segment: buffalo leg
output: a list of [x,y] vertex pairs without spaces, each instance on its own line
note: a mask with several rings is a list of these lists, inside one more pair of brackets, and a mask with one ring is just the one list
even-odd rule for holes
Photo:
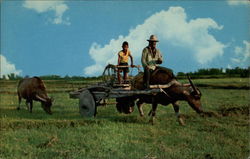
[[179,106],[178,102],[174,102],[176,103],[172,103],[176,116],[178,121],[180,125],[185,125],[185,124],[179,113]]
[[33,101],[31,99],[30,104],[30,111],[29,109],[30,113],[32,113],[33,105]]
[[176,101],[175,103],[172,103],[177,119],[180,115],[179,114],[179,105]]
[[20,95],[18,93],[18,105],[17,110],[20,110],[20,106],[21,102],[22,99]]
[[141,117],[145,116],[144,115],[143,109],[142,108],[143,104],[140,99],[139,101],[136,102],[138,103],[136,103]]
[[28,112],[30,109],[29,102],[30,101],[26,100],[26,105]]
[[152,105],[152,109],[151,118],[149,122],[153,125],[154,123],[156,112],[157,107],[157,103],[154,103],[153,101]]

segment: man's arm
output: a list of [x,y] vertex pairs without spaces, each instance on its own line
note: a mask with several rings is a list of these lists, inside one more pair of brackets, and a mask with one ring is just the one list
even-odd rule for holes
[[158,60],[155,62],[158,64],[162,64],[163,60],[161,52],[158,50],[157,49],[158,56]]
[[120,63],[121,59],[120,58],[120,54],[118,52],[118,66]]
[[141,62],[143,66],[143,67],[147,67],[148,65],[146,60],[147,56],[147,52],[146,48],[145,48],[142,53]]
[[131,54],[128,56],[130,56],[131,62],[131,67],[134,67],[133,62],[133,58]]

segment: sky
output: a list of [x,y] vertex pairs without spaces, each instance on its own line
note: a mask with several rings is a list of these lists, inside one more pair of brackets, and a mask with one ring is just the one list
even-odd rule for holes
[[148,45],[147,39],[153,34],[156,35],[159,40],[157,47],[161,52],[163,56],[163,62],[162,66],[170,68],[175,72],[185,72],[196,71],[203,68],[221,68],[248,67],[250,64],[250,2],[247,0],[225,0],[215,1],[211,0],[197,1],[184,0],[174,1],[167,0],[163,1],[138,0],[132,1],[116,1],[112,0],[106,1],[49,1],[20,0],[16,1],[5,0],[1,2],[1,46],[0,55],[1,69],[0,76],[12,73],[22,76],[41,76],[45,75],[76,76],[99,76],[107,64],[117,64],[117,54],[121,49],[122,42],[127,40],[134,59],[134,64],[141,65],[141,56],[143,48]]

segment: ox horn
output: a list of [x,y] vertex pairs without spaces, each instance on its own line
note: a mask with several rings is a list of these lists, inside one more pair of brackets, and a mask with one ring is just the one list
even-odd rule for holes
[[44,102],[47,102],[47,100],[37,95],[36,94],[36,98]]
[[198,94],[199,94],[198,90],[197,90],[192,81],[188,73],[187,75],[188,79],[191,85],[191,86],[197,95]]

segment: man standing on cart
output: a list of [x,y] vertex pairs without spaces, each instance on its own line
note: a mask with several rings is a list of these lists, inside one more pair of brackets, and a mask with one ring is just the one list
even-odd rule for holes
[[133,58],[129,49],[128,50],[129,46],[129,45],[127,41],[124,41],[122,45],[122,49],[123,50],[119,51],[118,56],[118,65],[121,66],[125,66],[121,68],[118,68],[118,75],[117,73],[118,79],[118,81],[121,85],[121,81],[120,72],[123,72],[123,83],[126,83],[128,76],[129,69],[128,62],[128,57],[130,57],[131,61],[131,67],[135,66],[133,64]]
[[145,88],[148,89],[149,87],[150,80],[150,76],[155,69],[160,65],[158,64],[162,64],[163,60],[161,53],[156,47],[157,42],[159,42],[156,36],[151,34],[150,39],[146,40],[149,42],[149,45],[143,49],[142,54],[141,60],[143,68],[144,68],[144,74],[143,79]]

